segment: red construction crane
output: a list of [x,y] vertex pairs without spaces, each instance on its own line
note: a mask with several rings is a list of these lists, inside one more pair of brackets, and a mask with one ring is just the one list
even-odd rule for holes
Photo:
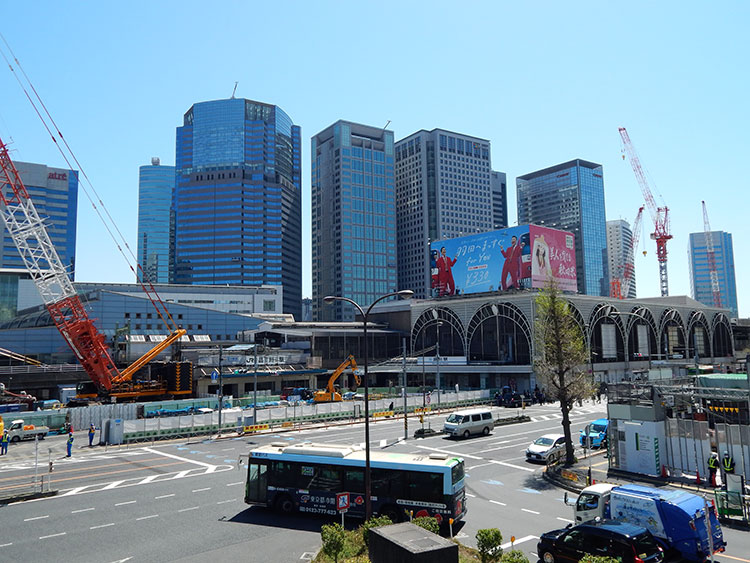
[[625,128],[620,126],[619,132],[626,152],[643,194],[654,224],[654,231],[650,237],[656,241],[657,249],[657,258],[659,263],[660,283],[661,296],[668,296],[667,253],[667,241],[671,239],[668,210],[666,206],[661,207],[657,206],[645,176],[637,153]]
[[707,212],[705,201],[702,201],[704,227],[704,231],[709,269],[714,306],[720,308],[722,307],[721,293],[716,265],[715,254],[712,237],[712,233]]

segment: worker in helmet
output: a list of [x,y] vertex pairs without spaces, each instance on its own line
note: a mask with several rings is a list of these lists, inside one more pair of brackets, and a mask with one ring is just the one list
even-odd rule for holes
[[7,455],[8,446],[10,439],[7,429],[4,429],[1,437],[0,438],[0,455]]
[[70,430],[67,441],[67,456],[65,457],[71,457],[72,453],[72,447],[74,439],[72,430],[71,432]]
[[709,471],[709,481],[712,487],[716,488],[716,475],[719,468],[719,460],[718,453],[714,451],[711,454],[707,462],[708,467]]
[[92,422],[88,431],[89,447],[93,447],[93,443],[95,432],[95,426]]
[[735,474],[735,463],[733,458],[728,451],[725,451],[722,461],[722,466],[724,470],[725,474]]

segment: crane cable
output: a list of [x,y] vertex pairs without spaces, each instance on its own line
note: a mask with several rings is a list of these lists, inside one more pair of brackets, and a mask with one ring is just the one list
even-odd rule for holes
[[[158,315],[167,327],[172,330],[176,329],[177,325],[145,273],[125,238],[95,189],[93,184],[75,155],[22,66],[4,36],[0,32],[0,38],[5,45],[10,55],[39,102],[50,122],[81,174],[85,179],[94,197],[89,192],[84,183],[80,183],[83,192],[132,272],[154,306]],[[16,72],[4,51],[0,47],[0,53],[8,66],[55,145],[70,169],[74,168],[51,128],[37,106],[25,85]],[[124,251],[123,246],[128,251],[130,259]],[[134,261],[138,271],[133,266]],[[102,209],[106,217],[102,216]]]

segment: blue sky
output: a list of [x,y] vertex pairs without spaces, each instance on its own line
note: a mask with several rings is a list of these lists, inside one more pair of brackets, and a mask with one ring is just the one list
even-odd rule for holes
[[[652,181],[652,192],[670,208],[673,239],[668,246],[670,295],[689,295],[687,234],[703,230],[701,200],[706,199],[712,228],[733,233],[740,316],[750,316],[750,299],[743,283],[750,278],[750,265],[742,258],[750,239],[747,223],[748,74],[750,4],[746,2],[441,2],[201,2],[184,0],[153,2],[5,2],[0,8],[0,31],[13,49],[134,252],[136,244],[138,167],[159,156],[164,164],[174,164],[175,130],[192,103],[229,97],[237,80],[237,96],[277,104],[303,129],[304,246],[309,249],[309,138],[339,118],[391,128],[398,140],[420,129],[444,128],[491,140],[493,168],[508,173],[510,222],[516,222],[515,177],[576,157],[603,164],[607,218],[633,220],[644,199],[628,162],[622,160],[618,126],[626,126]],[[64,162],[5,64],[0,70],[0,137],[13,143],[13,159],[64,167]],[[77,253],[78,281],[133,281],[129,268],[81,193]],[[649,254],[636,253],[638,297],[659,296],[658,266],[646,216],[641,245]],[[304,251],[303,294],[311,296],[310,252]]]

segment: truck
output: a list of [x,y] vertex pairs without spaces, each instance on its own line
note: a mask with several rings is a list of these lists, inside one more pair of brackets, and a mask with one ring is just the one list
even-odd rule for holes
[[[711,552],[724,552],[726,545],[713,502],[694,494],[678,490],[660,489],[634,484],[620,485],[599,483],[583,489],[573,506],[576,523],[587,522],[598,519],[611,519],[634,524],[647,528],[668,554],[678,555],[682,561],[703,562],[711,559]],[[711,535],[709,539],[706,527],[706,512],[709,516]],[[566,492],[565,503],[569,504]]]
[[49,432],[49,428],[45,426],[25,425],[23,419],[13,420],[8,430],[9,438],[11,442],[18,442],[22,440],[33,439],[38,436],[40,440],[44,439]]
[[354,381],[349,390],[356,391],[361,382],[360,376],[356,374],[357,366],[354,355],[349,355],[333,372],[329,379],[325,390],[316,391],[313,396],[314,403],[339,402],[343,400],[342,396],[336,385],[336,382],[345,370],[350,367],[353,375]]

